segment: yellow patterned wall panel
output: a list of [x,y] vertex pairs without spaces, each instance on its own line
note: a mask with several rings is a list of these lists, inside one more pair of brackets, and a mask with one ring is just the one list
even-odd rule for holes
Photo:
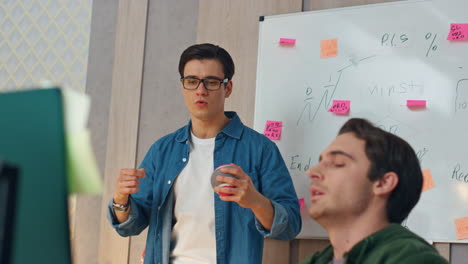
[[81,91],[85,91],[91,18],[92,0],[0,0],[0,91],[13,90],[36,86],[44,80]]

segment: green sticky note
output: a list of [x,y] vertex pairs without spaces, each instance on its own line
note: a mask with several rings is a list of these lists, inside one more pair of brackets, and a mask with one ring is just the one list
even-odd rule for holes
[[66,137],[67,159],[66,159],[68,179],[68,188],[69,194],[74,193],[78,193],[97,194],[102,192],[102,181],[95,157],[92,149],[89,130],[85,129],[84,130],[78,131],[66,132]]

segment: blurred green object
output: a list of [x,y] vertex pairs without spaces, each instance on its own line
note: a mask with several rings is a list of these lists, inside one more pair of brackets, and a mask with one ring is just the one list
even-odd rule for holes
[[11,264],[50,263],[64,264],[71,263],[71,255],[69,233],[67,198],[66,155],[63,115],[62,97],[59,89],[40,89],[34,90],[5,93],[0,93],[0,159],[10,162],[18,166],[21,172],[21,177],[18,183],[16,202],[17,206],[14,226]]
[[90,98],[85,94],[69,89],[62,89],[62,93],[64,110],[64,116],[65,138],[67,158],[68,188],[69,194],[75,193],[80,194],[100,194],[102,191],[102,181],[93,150],[91,142],[90,133],[87,126],[90,108]]
[[68,182],[68,188],[69,194],[77,193],[78,194],[98,194],[102,193],[102,181],[96,162],[94,154],[92,150],[89,130],[85,129],[86,130],[71,132],[66,132],[67,160]]

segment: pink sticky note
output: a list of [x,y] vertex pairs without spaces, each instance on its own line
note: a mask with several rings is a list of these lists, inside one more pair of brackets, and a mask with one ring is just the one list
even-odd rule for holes
[[458,241],[459,240],[468,238],[468,217],[462,217],[464,218],[459,218],[454,220],[456,228],[456,233]]
[[267,120],[266,123],[264,131],[264,135],[273,140],[279,140],[281,135],[282,129],[282,121],[273,121]]
[[447,37],[447,40],[452,40],[456,41],[460,40],[464,40],[468,38],[468,24],[452,23],[454,24],[450,24],[450,31]]
[[350,109],[350,105],[351,101],[349,100],[333,100],[333,104],[332,105],[328,111],[336,114],[346,114],[348,113]]
[[423,171],[422,169],[423,179],[423,183],[422,192],[426,191],[435,187],[435,186],[432,175],[430,169],[424,169]]
[[299,201],[301,211],[305,206],[305,202],[304,198],[300,198]]
[[282,38],[281,37],[279,43],[285,45],[294,45],[296,43],[296,39]]
[[426,105],[426,100],[407,100],[407,106],[410,107],[425,107]]

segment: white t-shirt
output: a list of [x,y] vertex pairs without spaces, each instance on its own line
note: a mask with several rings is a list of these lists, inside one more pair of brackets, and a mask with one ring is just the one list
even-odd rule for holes
[[216,263],[216,249],[214,207],[214,192],[210,182],[210,178],[213,171],[213,155],[215,142],[215,138],[206,139],[202,139],[195,137],[192,132],[191,137],[191,148],[189,160],[187,164],[178,177],[175,183],[175,201],[174,216],[176,221],[171,234],[171,254],[170,263],[177,264]]

